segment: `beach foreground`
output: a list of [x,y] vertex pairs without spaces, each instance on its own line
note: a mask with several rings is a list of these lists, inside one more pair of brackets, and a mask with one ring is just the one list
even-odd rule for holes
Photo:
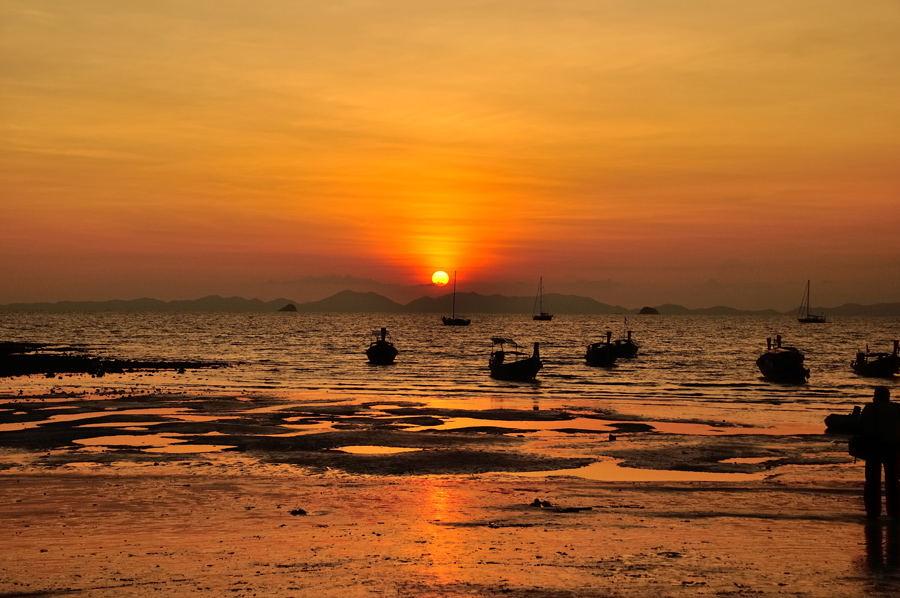
[[[688,436],[625,428],[612,443],[607,435],[582,430],[553,435],[505,435],[480,429],[461,432],[462,444],[432,432],[411,435],[410,445],[428,441],[430,460],[392,455],[352,455],[313,446],[349,444],[399,444],[389,431],[367,428],[358,416],[352,427],[299,437],[296,447],[247,445],[248,430],[215,436],[242,447],[239,451],[154,454],[123,447],[88,450],[70,443],[85,427],[65,424],[23,428],[13,440],[24,448],[3,444],[0,489],[0,596],[224,596],[520,596],[525,597],[612,596],[888,596],[900,591],[900,541],[897,528],[884,521],[866,525],[861,506],[862,466],[846,458],[846,446],[827,437],[778,435]],[[660,479],[660,471],[724,477],[719,481],[614,481],[547,474],[592,459],[614,457]],[[16,398],[15,414],[25,418],[30,406],[48,407],[45,401]],[[123,412],[120,430],[140,430]]]
[[[142,596],[146,595],[321,596],[823,596],[892,595],[899,587],[897,529],[879,525],[868,531],[858,514],[856,489],[821,485],[603,483],[571,479],[525,480],[496,476],[474,478],[420,477],[392,478],[342,475],[284,476],[201,474],[177,468],[165,472],[44,473],[4,476],[1,497],[4,542],[0,546],[0,596]],[[550,508],[530,506],[536,496],[552,503]],[[893,541],[892,555],[882,557],[882,543]],[[588,507],[592,509],[566,512],[570,507]]]

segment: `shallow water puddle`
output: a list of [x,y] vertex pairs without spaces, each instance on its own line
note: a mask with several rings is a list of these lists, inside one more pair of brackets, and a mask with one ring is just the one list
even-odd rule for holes
[[[93,412],[52,415],[45,420],[5,424],[0,424],[0,432],[25,430],[35,428],[47,423],[72,422],[84,419],[85,420],[94,419],[111,415],[130,415],[141,416],[156,415],[180,421],[195,422],[221,421],[236,418],[232,416],[210,415],[196,415],[191,410],[182,408],[150,409],[133,409],[117,410],[110,408],[109,410]],[[85,427],[89,425],[105,425],[103,424],[82,424],[78,427]],[[142,422],[136,425],[152,425]],[[110,424],[114,426],[123,424]]]
[[75,440],[72,442],[88,447],[160,447],[180,443],[184,443],[185,441],[172,434],[165,433],[161,434],[133,435],[121,435],[105,436]]
[[573,469],[537,472],[521,472],[513,474],[528,477],[570,476],[599,481],[624,482],[682,482],[689,481],[706,482],[741,482],[762,480],[767,473],[728,473],[641,469],[629,468],[620,466],[621,461],[615,460],[606,460],[593,463],[585,467]]
[[627,429],[631,426],[649,426],[648,432],[677,435],[722,436],[733,435],[805,435],[821,433],[816,428],[800,426],[784,426],[768,428],[744,427],[715,427],[710,424],[702,423],[651,421],[624,421],[589,418],[576,418],[565,420],[552,420],[548,421],[479,419],[471,418],[448,418],[442,425],[416,426],[405,429],[414,432],[432,430],[440,431],[466,428],[485,427],[538,430],[525,435],[534,436],[544,436],[566,430],[583,430],[588,432],[612,433],[621,435],[645,431],[641,430]]
[[139,421],[135,422],[103,422],[99,423],[83,424],[75,426],[79,428],[105,428],[109,427],[127,429],[145,429],[146,427],[158,425],[165,422],[142,422]]
[[425,449],[417,448],[394,447],[378,446],[346,446],[342,447],[337,447],[331,450],[335,450],[355,454],[395,454],[400,453],[421,451]]
[[185,440],[179,438],[175,435],[167,433],[160,434],[138,435],[116,435],[74,440],[74,443],[82,445],[89,451],[104,451],[121,447],[140,448],[146,452],[159,453],[180,454],[206,452],[217,452],[235,447],[224,445],[207,445],[187,444]]
[[414,432],[429,430],[449,430],[479,427],[540,430],[529,435],[541,436],[551,432],[573,429],[595,432],[627,434],[630,430],[618,428],[622,426],[634,425],[651,426],[653,432],[673,434],[713,435],[726,434],[734,429],[714,428],[707,424],[655,422],[630,422],[603,420],[591,418],[578,418],[546,421],[478,419],[472,418],[448,418],[441,426],[416,426],[405,429]]

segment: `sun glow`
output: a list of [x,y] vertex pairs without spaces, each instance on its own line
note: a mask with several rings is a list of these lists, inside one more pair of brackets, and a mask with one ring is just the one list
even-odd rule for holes
[[447,284],[449,280],[449,277],[447,273],[443,271],[436,271],[432,276],[432,281],[435,285],[439,286],[443,286]]

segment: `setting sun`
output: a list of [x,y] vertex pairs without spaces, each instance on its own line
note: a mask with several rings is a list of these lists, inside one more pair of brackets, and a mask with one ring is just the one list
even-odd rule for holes
[[449,280],[449,277],[447,273],[443,271],[436,271],[432,276],[432,281],[435,285],[439,286],[443,286],[447,284]]

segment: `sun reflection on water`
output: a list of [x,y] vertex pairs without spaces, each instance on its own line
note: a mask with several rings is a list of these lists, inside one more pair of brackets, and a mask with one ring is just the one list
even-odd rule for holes
[[428,566],[428,571],[435,584],[444,585],[456,583],[459,578],[460,562],[463,557],[463,547],[465,543],[462,531],[457,526],[447,524],[452,523],[458,512],[455,496],[447,485],[435,479],[422,480],[423,487],[421,493],[422,499],[420,516],[421,536],[428,548],[422,551]]

